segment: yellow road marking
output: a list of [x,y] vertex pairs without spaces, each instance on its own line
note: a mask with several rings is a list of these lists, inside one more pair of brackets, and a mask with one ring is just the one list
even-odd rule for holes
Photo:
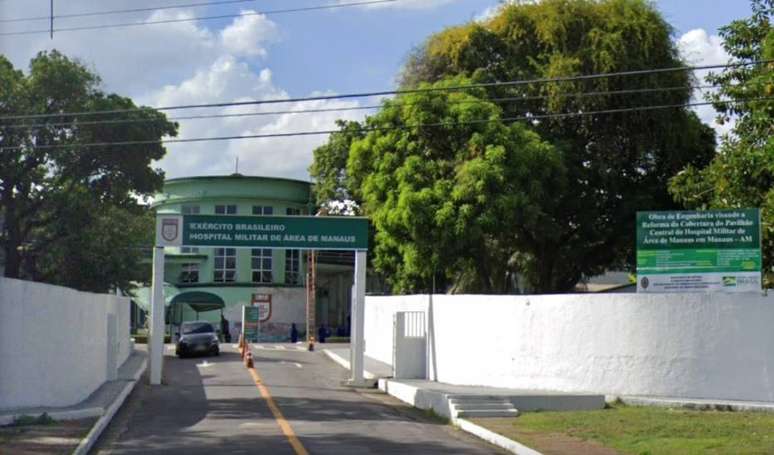
[[287,438],[297,455],[309,455],[308,451],[304,447],[294,432],[288,421],[284,417],[281,411],[275,402],[268,389],[263,383],[257,371],[253,368],[248,368],[249,371],[261,395],[266,401],[275,419],[278,423],[283,433]]

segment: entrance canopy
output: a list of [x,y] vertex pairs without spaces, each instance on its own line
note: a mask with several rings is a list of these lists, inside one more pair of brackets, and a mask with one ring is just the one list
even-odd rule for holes
[[191,291],[178,294],[170,301],[170,306],[174,306],[176,304],[188,304],[196,313],[222,309],[226,306],[223,299],[217,295],[212,293],[200,291]]
[[[150,287],[139,287],[131,291],[131,299],[142,309],[147,312],[151,312],[151,301],[152,291]],[[163,293],[165,304],[165,306],[170,306],[172,298],[177,295],[180,291],[177,287],[165,282],[163,286]]]

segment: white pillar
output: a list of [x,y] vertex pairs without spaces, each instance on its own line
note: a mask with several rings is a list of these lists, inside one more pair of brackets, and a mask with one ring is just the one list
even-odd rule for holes
[[161,385],[162,370],[163,366],[165,324],[164,275],[164,247],[155,246],[153,252],[153,267],[152,286],[150,331],[148,343],[149,353],[150,385]]
[[352,297],[351,328],[350,360],[351,370],[351,378],[350,383],[356,386],[364,384],[364,315],[366,280],[366,251],[356,251],[355,256],[354,289]]

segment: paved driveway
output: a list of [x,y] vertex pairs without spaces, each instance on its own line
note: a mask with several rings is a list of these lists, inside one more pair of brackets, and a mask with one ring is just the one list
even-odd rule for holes
[[[134,391],[95,447],[94,454],[219,454],[223,453],[278,454],[380,454],[384,453],[417,454],[452,453],[477,454],[499,453],[496,449],[447,425],[438,422],[375,391],[357,391],[340,386],[348,373],[319,352],[300,351],[295,345],[265,344],[254,348],[255,370],[271,399],[261,395],[253,376],[242,364],[236,350],[225,344],[219,357],[176,359],[169,350],[165,359],[164,385],[152,387],[143,382]],[[270,401],[276,404],[274,411],[270,407]]]

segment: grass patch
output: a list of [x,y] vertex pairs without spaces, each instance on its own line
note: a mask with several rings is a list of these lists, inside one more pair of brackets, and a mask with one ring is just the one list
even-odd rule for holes
[[343,337],[333,336],[331,337],[327,337],[326,339],[326,343],[349,343],[351,338],[347,337]]
[[16,416],[13,421],[9,426],[16,427],[24,426],[43,425],[52,425],[58,422],[44,412],[43,414],[36,416],[24,415]]
[[[139,334],[137,335],[133,335],[132,337],[134,340],[135,344],[147,344],[148,342],[148,336]],[[165,335],[164,339],[164,343],[167,344],[171,343],[171,336],[167,335]]]
[[774,414],[765,413],[705,411],[629,406],[614,403],[606,409],[591,411],[526,413],[515,419],[478,419],[477,423],[528,445],[533,444],[539,451],[546,435],[558,434],[584,441],[591,441],[627,454],[717,454],[736,453],[755,454],[774,453]]

